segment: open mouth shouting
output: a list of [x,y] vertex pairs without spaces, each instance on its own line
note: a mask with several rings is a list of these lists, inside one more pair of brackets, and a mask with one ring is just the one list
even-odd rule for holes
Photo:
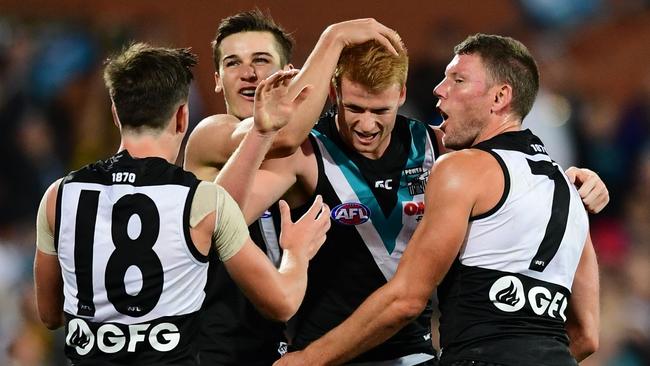
[[447,119],[448,121],[449,115],[440,107],[440,103],[438,103],[436,107],[436,108],[438,112],[441,116],[443,120],[443,122],[440,126],[440,128],[444,131],[446,123]]
[[249,87],[244,87],[239,90],[239,95],[240,95],[245,99],[250,101],[254,101],[255,92],[256,88],[255,86],[251,86]]

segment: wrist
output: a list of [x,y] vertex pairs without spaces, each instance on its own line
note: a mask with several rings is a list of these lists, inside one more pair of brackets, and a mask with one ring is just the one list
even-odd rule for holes
[[254,136],[258,139],[265,140],[271,140],[278,134],[279,130],[268,129],[264,129],[257,127],[259,126],[254,126],[252,131]]

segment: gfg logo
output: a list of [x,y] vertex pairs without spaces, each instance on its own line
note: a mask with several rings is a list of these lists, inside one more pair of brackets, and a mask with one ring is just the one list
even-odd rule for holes
[[332,219],[338,223],[345,225],[359,225],[364,223],[368,221],[370,216],[370,209],[366,206],[358,202],[349,202],[347,203],[343,203],[338,205],[332,209],[331,214]]
[[566,321],[565,311],[568,305],[568,300],[566,296],[560,292],[553,293],[547,288],[543,286],[535,286],[526,291],[520,279],[514,276],[504,276],[495,281],[489,292],[489,297],[492,303],[500,310],[506,312],[514,312],[522,309],[528,301],[529,308],[538,316],[546,315],[553,318],[560,318],[564,321]]
[[96,344],[99,351],[106,353],[117,353],[127,346],[127,352],[135,352],[138,343],[148,341],[152,348],[160,352],[166,352],[172,350],[179,344],[180,338],[180,334],[178,328],[173,323],[159,323],[150,328],[151,324],[134,324],[128,326],[128,335],[116,325],[112,324],[103,324],[97,330],[95,335],[86,322],[82,319],[74,319],[69,322],[66,337],[66,344],[71,347],[74,347],[78,354],[82,356],[88,354]]
[[490,289],[489,296],[491,301],[499,310],[507,312],[514,312],[520,310],[525,304],[524,291],[522,282],[517,277],[511,276],[505,276],[497,280]]

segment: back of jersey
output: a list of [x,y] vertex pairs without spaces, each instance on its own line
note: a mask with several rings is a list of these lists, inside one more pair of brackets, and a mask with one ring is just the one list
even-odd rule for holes
[[510,365],[560,365],[575,364],[568,350],[568,341],[564,325],[573,280],[588,232],[588,219],[577,190],[548,155],[541,141],[527,130],[501,134],[474,147],[489,152],[498,161],[504,173],[505,185],[502,199],[491,211],[470,220],[467,236],[458,257],[439,288],[440,307],[442,312],[440,329],[443,361],[474,360]]
[[65,352],[74,364],[195,364],[190,347],[197,328],[196,317],[205,296],[203,291],[207,277],[207,258],[198,252],[190,239],[189,218],[192,198],[199,182],[194,176],[160,158],[133,159],[125,150],[107,160],[97,162],[67,176],[60,185],[57,203],[55,242],[64,281],[66,332]]

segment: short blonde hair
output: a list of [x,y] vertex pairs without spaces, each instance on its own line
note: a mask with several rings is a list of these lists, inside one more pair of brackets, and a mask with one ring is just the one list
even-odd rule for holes
[[336,88],[340,88],[342,78],[345,77],[354,82],[360,84],[371,91],[379,91],[384,90],[394,84],[398,84],[400,88],[405,85],[408,71],[408,58],[406,50],[402,45],[403,49],[397,57],[378,42],[373,40],[357,45],[347,46],[341,53],[333,78],[333,82]]

